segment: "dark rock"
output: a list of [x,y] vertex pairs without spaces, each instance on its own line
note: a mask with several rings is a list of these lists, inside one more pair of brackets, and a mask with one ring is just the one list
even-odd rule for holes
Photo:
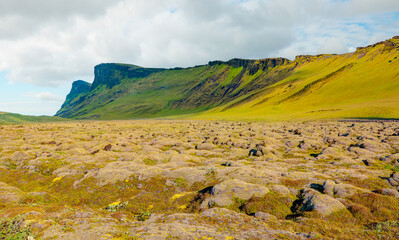
[[112,147],[112,146],[113,145],[110,144],[106,145],[103,149],[103,150],[108,151],[110,151]]
[[232,166],[232,163],[230,162],[226,162],[221,164],[223,166]]
[[93,150],[95,151],[91,152],[91,155],[93,155],[99,152],[99,150]]
[[249,155],[247,156],[257,156],[257,150],[253,149],[252,148],[249,152]]
[[362,161],[366,166],[370,166],[371,165],[370,160],[369,160],[365,159],[367,160],[362,160]]

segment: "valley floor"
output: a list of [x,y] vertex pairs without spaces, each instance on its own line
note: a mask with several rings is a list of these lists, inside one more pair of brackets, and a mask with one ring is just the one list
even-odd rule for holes
[[15,235],[15,239],[399,239],[399,157],[399,121],[329,121],[268,123],[258,122],[166,120],[136,120],[132,121],[90,121],[0,126],[0,237]]

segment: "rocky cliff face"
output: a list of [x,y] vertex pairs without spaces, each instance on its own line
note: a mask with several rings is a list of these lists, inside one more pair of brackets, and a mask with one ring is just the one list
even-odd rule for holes
[[91,89],[91,84],[82,80],[76,80],[78,81],[74,81],[72,85],[72,88],[69,94],[72,95],[78,95],[82,93],[86,93],[90,91]]
[[91,88],[92,90],[96,88],[101,85],[105,85],[109,88],[112,88],[120,83],[122,79],[129,78],[143,78],[153,73],[166,70],[164,69],[147,68],[143,68],[133,65],[124,64],[108,63],[103,63],[95,66],[94,70],[95,78]]
[[70,92],[66,97],[66,99],[61,108],[56,114],[56,116],[61,116],[67,112],[73,106],[84,96],[88,93],[90,92],[92,84],[82,80],[77,80],[72,83],[72,87]]
[[256,74],[255,73],[259,70],[266,71],[271,68],[273,68],[280,65],[284,65],[290,63],[290,60],[289,60],[285,58],[270,58],[257,60],[241,59],[235,58],[226,62],[220,61],[213,61],[209,62],[209,65],[212,66],[216,65],[225,64],[235,68],[243,67],[244,69],[248,69],[250,75]]
[[72,87],[70,92],[67,96],[65,101],[61,108],[63,108],[65,107],[75,100],[79,95],[83,95],[91,91],[91,84],[82,80],[78,80],[73,82]]
[[[235,58],[226,62],[220,61],[215,61],[209,62],[208,66],[226,65],[231,67],[224,72],[219,73],[207,78],[203,81],[199,81],[194,87],[188,90],[189,92],[184,98],[171,102],[171,108],[180,108],[187,109],[200,107],[202,106],[217,105],[231,101],[236,98],[262,88],[286,77],[290,74],[290,70],[283,72],[275,72],[275,74],[268,75],[267,72],[272,69],[278,66],[283,66],[292,62],[290,60],[283,58],[275,58],[256,60],[239,59]],[[232,68],[242,68],[239,74],[234,77],[229,84],[225,85],[222,84],[231,69]],[[250,84],[243,86],[241,85],[248,79],[254,77]],[[258,77],[256,77],[255,73],[260,73]]]

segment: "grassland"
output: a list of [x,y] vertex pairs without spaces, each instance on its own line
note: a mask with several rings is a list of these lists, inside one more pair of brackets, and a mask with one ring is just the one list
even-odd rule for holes
[[18,114],[12,113],[0,112],[0,124],[20,124],[24,123],[41,122],[54,122],[65,121],[69,121],[69,119],[65,119],[60,117],[44,116],[31,116]]

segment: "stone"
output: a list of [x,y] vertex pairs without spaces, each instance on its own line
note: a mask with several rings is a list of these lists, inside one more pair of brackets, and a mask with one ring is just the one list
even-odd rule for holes
[[211,193],[211,197],[205,199],[201,205],[201,209],[210,208],[216,206],[225,207],[234,204],[234,197],[242,200],[248,200],[252,197],[261,197],[266,195],[270,191],[267,187],[255,184],[247,183],[243,181],[236,179],[230,179],[216,185],[212,188]]
[[289,196],[291,194],[290,190],[286,187],[282,185],[272,185],[268,187],[271,188],[269,189],[280,194],[283,196]]
[[255,213],[254,216],[254,217],[264,220],[277,220],[277,217],[268,213],[263,212],[259,211]]
[[343,198],[347,197],[359,192],[367,192],[365,189],[359,188],[349,184],[337,184],[334,182],[330,180],[326,180],[323,184],[323,193],[324,193],[330,196],[330,197]]
[[321,193],[315,190],[311,189],[304,189],[302,192],[301,196],[303,200],[302,203],[303,205],[301,209],[303,211],[315,211],[319,213],[324,216],[326,216],[338,211],[345,210],[346,208],[341,202],[336,199],[325,194],[321,194]]
[[384,195],[388,196],[392,196],[398,198],[399,198],[399,193],[398,191],[394,189],[385,188],[383,189],[378,189],[373,191],[373,192]]
[[391,174],[391,178],[397,182],[399,182],[399,173],[396,172],[396,173]]
[[331,180],[326,180],[323,184],[323,192],[328,195],[332,197],[334,196],[334,190],[335,182],[334,182]]
[[334,197],[341,198],[343,198],[354,195],[355,194],[361,192],[367,192],[365,189],[359,188],[349,184],[336,184],[334,187]]
[[107,145],[102,149],[105,151],[110,151],[112,147],[112,146],[113,145],[109,144]]
[[388,181],[391,186],[395,186],[394,187],[399,185],[399,183],[392,178],[388,178]]

